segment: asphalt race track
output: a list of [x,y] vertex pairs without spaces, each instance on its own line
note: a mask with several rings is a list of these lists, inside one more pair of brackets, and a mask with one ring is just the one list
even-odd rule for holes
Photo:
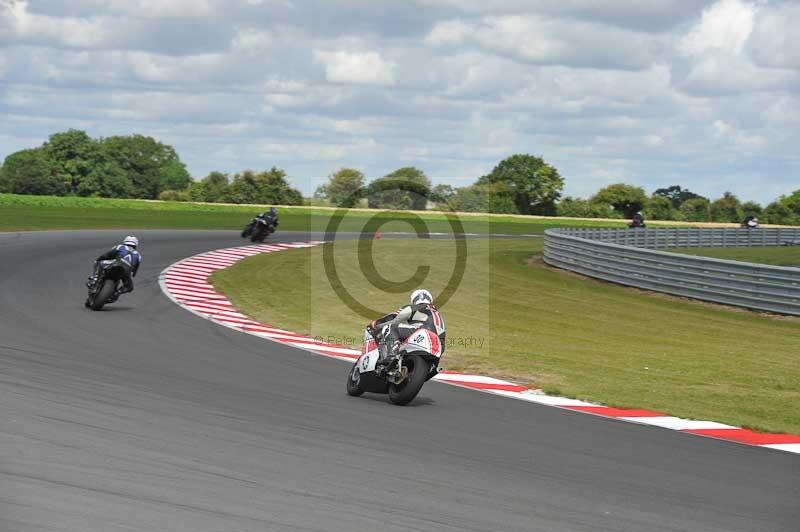
[[[158,290],[158,272],[174,261],[204,251],[243,244],[235,232],[138,231],[144,262],[134,293],[100,313],[83,309],[84,283],[92,259],[125,235],[118,231],[0,233],[0,531],[323,531],[327,532],[394,531],[672,531],[800,531],[800,458],[796,455],[624,423],[429,382],[409,408],[392,406],[381,396],[348,397],[344,392],[348,365],[217,326],[176,306]],[[305,235],[278,233],[276,240],[301,240]]]

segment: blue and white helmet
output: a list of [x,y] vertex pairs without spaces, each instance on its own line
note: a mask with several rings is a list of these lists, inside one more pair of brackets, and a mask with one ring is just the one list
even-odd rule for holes
[[138,238],[134,236],[129,235],[129,236],[124,237],[123,244],[130,247],[137,248],[139,243]]
[[418,289],[411,293],[410,300],[411,305],[426,303],[429,304],[433,304],[433,298],[430,292],[424,289]]

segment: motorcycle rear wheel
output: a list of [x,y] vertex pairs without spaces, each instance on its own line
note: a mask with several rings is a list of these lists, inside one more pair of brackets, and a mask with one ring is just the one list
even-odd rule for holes
[[408,367],[409,371],[407,378],[399,384],[390,384],[388,392],[389,399],[393,404],[402,406],[407,404],[415,398],[423,385],[430,370],[430,363],[420,356],[410,356],[403,359],[403,363]]
[[105,280],[102,287],[97,292],[91,302],[91,308],[96,311],[102,309],[105,304],[112,295],[116,286],[116,282],[109,280]]
[[361,396],[365,391],[365,390],[362,384],[360,372],[358,368],[358,363],[356,362],[348,374],[346,387],[348,395],[356,397]]

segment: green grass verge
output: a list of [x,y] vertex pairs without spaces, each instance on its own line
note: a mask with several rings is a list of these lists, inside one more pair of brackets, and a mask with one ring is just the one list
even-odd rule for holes
[[[442,361],[446,368],[514,379],[555,393],[621,407],[648,408],[683,417],[714,420],[762,430],[800,432],[800,361],[797,348],[800,343],[800,321],[767,316],[658,295],[590,280],[548,267],[541,262],[542,241],[529,239],[468,240],[465,278],[450,301],[442,308],[448,327],[448,349]],[[213,281],[243,311],[263,321],[307,334],[338,338],[344,343],[358,343],[366,319],[347,308],[334,292],[324,272],[322,247],[252,257],[214,274]],[[449,278],[455,259],[453,241],[373,240],[376,270],[389,280],[406,280],[420,263],[434,265],[424,285],[438,294]],[[358,300],[387,311],[405,303],[407,292],[392,294],[369,285],[361,272],[357,242],[331,243],[341,282]]]
[[738,248],[681,248],[667,250],[673,252],[692,255],[697,255],[716,258],[739,261],[782,266],[800,267],[800,246],[782,246],[780,247],[760,247]]
[[[31,196],[0,194],[0,231],[63,229],[239,229],[266,206],[250,206],[199,204],[192,203],[69,197]],[[619,222],[470,214],[458,216],[465,232],[483,233],[540,234],[548,227],[577,226],[622,227],[623,223]],[[341,219],[340,231],[361,231],[367,221],[374,217],[389,222],[381,227],[382,231],[411,231],[409,223],[421,217],[427,230],[434,232],[452,232],[450,223],[444,214],[436,212],[421,213],[350,210]],[[279,207],[281,230],[324,231],[335,214],[336,210],[313,207]]]

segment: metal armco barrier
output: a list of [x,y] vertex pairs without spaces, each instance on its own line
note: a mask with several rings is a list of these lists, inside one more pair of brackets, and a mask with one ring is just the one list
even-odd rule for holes
[[774,246],[800,244],[800,228],[738,229],[716,228],[613,229],[559,228],[545,230],[544,260],[547,264],[611,282],[661,292],[758,310],[794,315],[800,315],[800,268],[774,266],[657,251],[658,248],[689,247],[735,247]]

